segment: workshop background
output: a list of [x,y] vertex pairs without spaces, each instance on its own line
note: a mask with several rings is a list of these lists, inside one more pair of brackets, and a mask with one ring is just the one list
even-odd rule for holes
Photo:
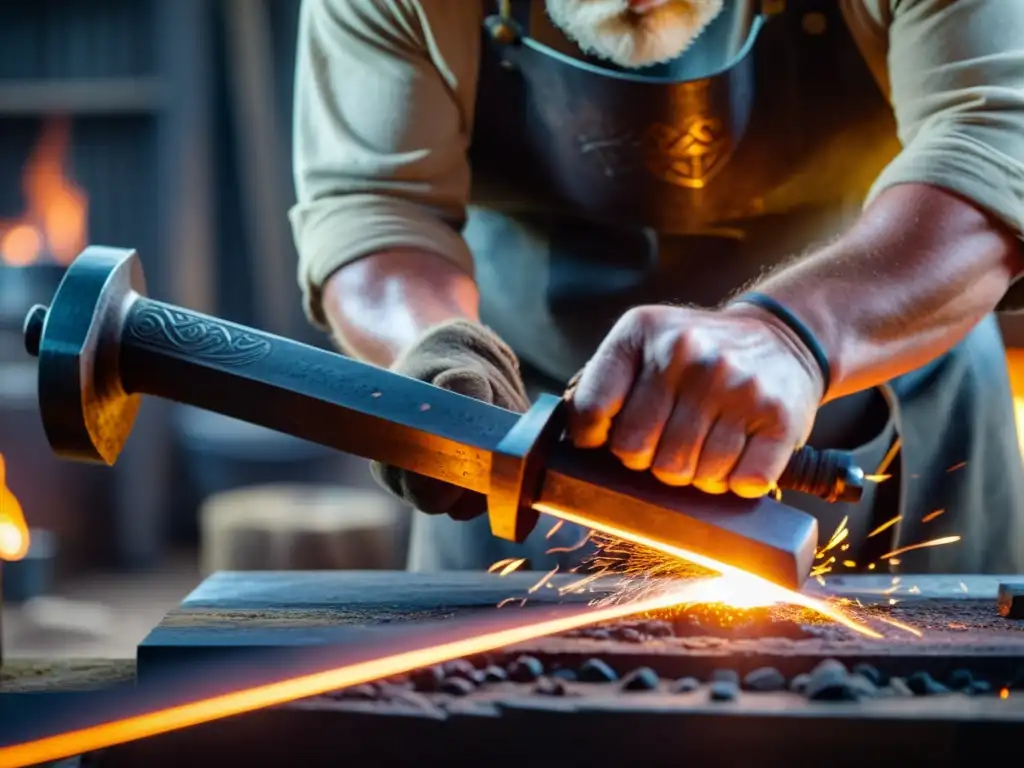
[[[50,302],[65,265],[88,243],[136,248],[144,265],[149,295],[324,347],[327,341],[302,318],[295,276],[296,257],[285,212],[295,200],[290,170],[293,69],[299,0],[39,0],[0,4],[0,449],[8,485],[31,529],[31,547],[25,559],[1,565],[3,656],[133,657],[136,643],[210,571],[226,569],[404,569],[409,512],[374,487],[363,461],[203,411],[155,401],[145,402],[128,445],[115,468],[78,465],[51,456],[37,410],[34,360],[24,352],[20,325],[32,304]],[[14,508],[0,481],[0,505]]]
[[[401,569],[404,565],[410,512],[375,488],[362,461],[202,411],[156,401],[146,401],[122,458],[114,469],[62,462],[51,455],[38,417],[34,361],[23,350],[20,326],[30,306],[50,301],[65,266],[87,242],[138,249],[152,296],[320,346],[327,341],[302,318],[287,210],[294,200],[290,170],[292,77],[299,0],[36,0],[0,4],[0,451],[11,496],[0,487],[0,501],[10,513],[16,497],[31,528],[31,547],[25,559],[2,565],[2,655],[132,658],[137,642],[209,572],[223,569]],[[1024,365],[1013,351],[1015,391],[1024,394]],[[1024,348],[1024,329],[1007,322],[1007,340]]]

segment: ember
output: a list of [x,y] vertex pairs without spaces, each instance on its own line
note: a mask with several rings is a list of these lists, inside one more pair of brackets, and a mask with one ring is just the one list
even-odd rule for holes
[[6,485],[6,473],[4,457],[0,453],[0,560],[14,561],[22,559],[27,553],[29,546],[29,533],[20,504],[14,494]]

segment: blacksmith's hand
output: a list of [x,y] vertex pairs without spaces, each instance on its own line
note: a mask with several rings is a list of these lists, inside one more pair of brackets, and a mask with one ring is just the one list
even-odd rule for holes
[[[488,328],[478,323],[462,319],[445,322],[429,330],[395,362],[392,368],[395,372],[519,413],[525,412],[530,405],[520,373],[518,360],[513,351]],[[467,520],[486,512],[486,496],[376,462],[370,465],[375,479],[387,490],[421,511],[430,514],[447,514],[456,519]]]
[[568,390],[570,435],[577,446],[587,448],[607,446],[629,469],[649,471],[667,485],[693,485],[704,492],[719,494],[729,491],[745,497],[759,497],[771,491],[795,450],[808,439],[823,393],[823,376],[814,358],[793,332],[770,314],[756,307],[738,304],[717,311],[667,306],[643,306],[627,312],[617,323]]

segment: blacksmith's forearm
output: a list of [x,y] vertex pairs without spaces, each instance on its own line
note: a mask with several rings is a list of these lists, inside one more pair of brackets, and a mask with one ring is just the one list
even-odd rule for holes
[[757,288],[785,304],[810,327],[823,345],[831,365],[831,384],[825,400],[831,400],[878,385],[922,366],[954,347],[1000,301],[1014,277],[1023,269],[1024,253],[1020,240],[973,205],[941,189],[924,185],[910,184],[889,188],[867,208],[856,225],[838,241],[770,276]]
[[472,277],[449,260],[435,254],[414,250],[394,250],[369,256],[347,264],[332,275],[323,286],[323,309],[337,342],[348,355],[382,366],[388,366],[429,327],[454,318],[478,319],[479,296]]

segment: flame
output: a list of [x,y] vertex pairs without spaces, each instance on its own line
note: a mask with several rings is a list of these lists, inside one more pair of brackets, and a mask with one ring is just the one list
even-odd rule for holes
[[30,539],[29,532],[21,506],[11,490],[6,486],[6,470],[4,458],[0,453],[0,560],[15,561],[22,559],[28,552]]
[[70,136],[70,123],[66,120],[56,120],[47,124],[23,172],[22,187],[27,209],[19,220],[0,223],[0,262],[17,267],[33,265],[46,255],[63,266],[69,264],[85,245],[87,238],[88,201],[86,195],[66,175],[66,161]]
[[6,747],[0,747],[0,768],[14,768],[48,762],[105,748],[116,744],[153,736],[215,720],[274,706],[401,674],[454,659],[473,656],[554,634],[663,609],[689,600],[701,584],[696,582],[671,588],[627,604],[591,608],[580,613],[556,618],[525,619],[521,624],[337,668],[304,675],[273,683],[255,686],[184,704],[141,713],[118,720]]

